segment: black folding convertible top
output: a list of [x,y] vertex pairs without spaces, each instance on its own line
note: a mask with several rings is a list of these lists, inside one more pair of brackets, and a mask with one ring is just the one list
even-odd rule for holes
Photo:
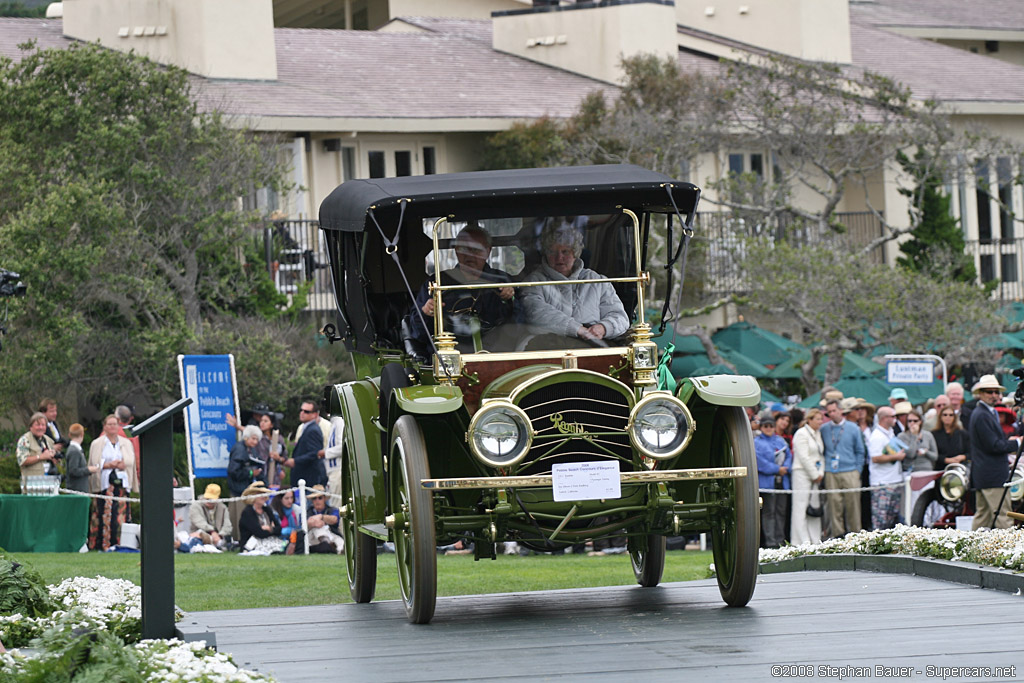
[[633,165],[600,165],[594,166],[488,171],[395,178],[350,180],[336,188],[321,204],[319,217],[321,228],[332,231],[357,232],[375,229],[369,215],[370,207],[381,225],[394,224],[399,214],[399,200],[411,199],[405,208],[405,218],[423,218],[453,215],[458,219],[497,217],[592,214],[610,213],[617,207],[626,207],[635,211],[676,212],[668,193],[669,186],[678,211],[689,222],[697,203],[700,190],[692,184],[672,180],[668,176]]

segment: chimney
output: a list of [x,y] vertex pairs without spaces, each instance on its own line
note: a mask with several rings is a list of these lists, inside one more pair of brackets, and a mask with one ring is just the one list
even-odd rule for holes
[[681,25],[801,59],[846,64],[852,61],[849,14],[849,0],[740,0],[736,3],[725,3],[720,0],[680,0],[676,4],[677,21]]
[[623,75],[620,64],[622,58],[647,53],[675,59],[679,51],[674,3],[670,0],[604,0],[598,4],[592,3],[561,6],[536,6],[531,9],[501,11],[493,13],[493,47],[498,50],[611,83],[620,83]]
[[258,80],[273,80],[277,78],[272,5],[272,0],[63,0],[63,31],[65,36],[88,42],[99,41],[103,46],[127,52],[133,50],[160,63],[178,66],[196,74],[212,78]]

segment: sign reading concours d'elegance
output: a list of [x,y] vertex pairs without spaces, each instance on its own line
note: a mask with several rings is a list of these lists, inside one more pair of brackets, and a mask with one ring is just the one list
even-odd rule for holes
[[185,411],[185,426],[191,478],[225,477],[230,453],[236,441],[236,430],[226,422],[226,414],[239,415],[233,355],[179,355],[178,359],[182,396],[192,398],[193,402]]

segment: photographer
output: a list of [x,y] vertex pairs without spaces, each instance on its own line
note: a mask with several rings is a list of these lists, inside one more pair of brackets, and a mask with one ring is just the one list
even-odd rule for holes
[[59,456],[54,446],[53,440],[46,434],[47,426],[46,416],[42,413],[36,412],[31,415],[28,423],[29,431],[19,438],[16,448],[16,456],[21,472],[21,486],[24,494],[28,477],[52,474],[57,474],[56,460]]
[[[254,425],[248,425],[243,429],[241,439],[236,442],[230,453],[227,471],[228,487],[232,497],[239,497],[254,481],[262,479],[263,469],[263,462],[256,456],[255,448],[263,436],[259,428]],[[229,515],[232,529],[239,529],[240,518],[246,502],[238,500],[228,502]]]

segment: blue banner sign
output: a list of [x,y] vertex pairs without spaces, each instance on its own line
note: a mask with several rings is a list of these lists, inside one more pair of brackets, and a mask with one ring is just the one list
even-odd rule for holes
[[233,355],[178,355],[179,369],[183,397],[191,397],[194,401],[185,411],[185,423],[187,444],[192,478],[226,477],[230,452],[236,441],[236,430],[226,422],[226,414],[239,415]]

